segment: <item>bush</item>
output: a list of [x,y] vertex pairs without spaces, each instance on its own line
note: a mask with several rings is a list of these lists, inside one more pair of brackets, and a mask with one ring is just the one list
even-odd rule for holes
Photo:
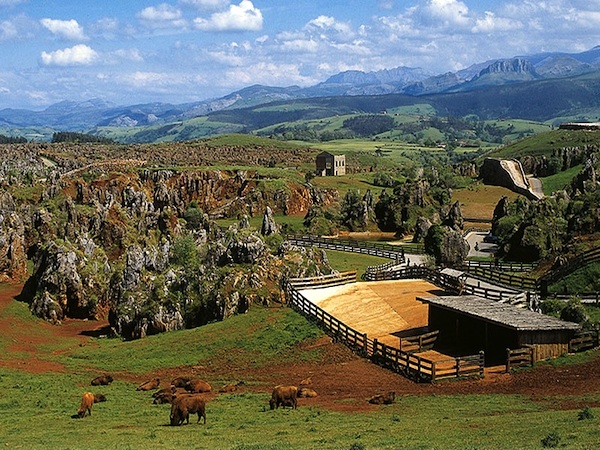
[[540,303],[540,307],[543,314],[552,315],[557,317],[560,316],[561,311],[565,308],[565,302],[561,300],[555,299],[546,299]]
[[544,448],[554,448],[559,446],[560,441],[560,437],[556,431],[552,433],[551,433],[541,440],[541,443]]
[[562,310],[559,317],[563,320],[577,323],[581,323],[587,321],[588,317],[584,308],[579,299],[575,298],[570,300],[567,304]]
[[584,420],[593,419],[594,417],[593,413],[590,407],[586,406],[583,410],[579,411],[578,416],[578,420]]

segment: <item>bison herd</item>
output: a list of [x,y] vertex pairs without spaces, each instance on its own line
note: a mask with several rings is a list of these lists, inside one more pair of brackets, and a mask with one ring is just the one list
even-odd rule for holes
[[[189,424],[189,414],[198,414],[198,424],[202,418],[206,425],[206,399],[204,395],[212,391],[210,384],[198,378],[178,377],[171,381],[168,387],[160,389],[160,379],[156,378],[146,381],[137,387],[136,391],[156,391],[152,394],[153,404],[171,404],[170,419],[170,425],[178,426],[184,423]],[[271,410],[281,407],[297,408],[297,398],[312,398],[318,395],[315,391],[309,387],[313,381],[309,378],[299,382],[300,387],[289,385],[278,385],[272,391],[269,405]],[[73,418],[84,418],[86,414],[91,416],[92,407],[94,403],[106,401],[105,395],[98,393],[85,392],[82,397],[80,406]],[[395,396],[393,391],[383,394],[379,394],[368,399],[369,403],[378,404],[389,404],[394,402]],[[105,374],[94,378],[91,382],[91,386],[102,386],[109,385],[113,380],[112,376]],[[219,389],[219,393],[232,392],[245,383],[241,382],[226,385]]]

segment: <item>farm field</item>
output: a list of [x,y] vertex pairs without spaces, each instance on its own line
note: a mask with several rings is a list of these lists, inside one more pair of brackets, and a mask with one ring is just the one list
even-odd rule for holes
[[[129,342],[99,337],[105,332],[105,322],[73,321],[54,326],[29,316],[27,306],[13,299],[21,286],[0,286],[0,435],[4,448],[49,449],[90,449],[182,448],[217,449],[386,449],[541,448],[541,439],[558,436],[561,448],[588,449],[599,446],[598,423],[600,411],[600,356],[597,351],[578,356],[576,365],[541,365],[534,369],[488,379],[420,385],[362,359],[337,344],[296,313],[285,307],[255,307],[247,314],[195,329],[164,334]],[[194,415],[189,426],[169,427],[169,405],[153,405],[149,393],[134,390],[140,383],[155,376],[166,381],[186,373],[205,378],[216,390],[225,383],[245,381],[237,392],[226,394],[212,393],[207,396],[207,425],[197,424]],[[319,397],[299,400],[298,410],[268,410],[268,400],[274,384],[295,383],[309,376]],[[92,415],[83,419],[71,419],[85,390],[104,393],[108,401],[94,405]],[[395,390],[396,403],[384,406],[371,405],[365,400],[373,394]],[[88,383],[97,373],[111,372],[116,379],[110,386],[92,387]],[[578,421],[578,414],[588,405],[595,418]]]
[[453,190],[452,197],[452,202],[459,201],[460,203],[463,217],[468,218],[476,218],[492,220],[494,210],[499,200],[504,196],[512,200],[518,197],[518,194],[506,188],[497,186],[485,185],[478,183],[471,187],[464,189]]

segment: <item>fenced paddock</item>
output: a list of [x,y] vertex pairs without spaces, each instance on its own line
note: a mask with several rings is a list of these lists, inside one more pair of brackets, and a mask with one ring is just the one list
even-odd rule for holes
[[[418,352],[401,350],[399,332],[416,329],[423,329],[427,324],[427,305],[415,300],[419,292],[436,293],[440,289],[424,280],[406,280],[371,283],[344,283],[334,287],[328,279],[324,288],[315,289],[317,280],[296,279],[288,283],[287,293],[289,305],[316,323],[328,334],[360,355],[369,358],[375,363],[415,380],[431,382],[449,378],[476,376],[483,376],[483,354],[470,357],[452,358],[430,350],[427,358]],[[429,347],[431,335],[421,340],[423,347]]]

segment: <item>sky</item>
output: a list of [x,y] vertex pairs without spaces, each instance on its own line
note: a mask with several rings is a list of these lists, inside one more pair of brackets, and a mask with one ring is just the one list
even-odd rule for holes
[[492,59],[555,51],[575,53],[600,45],[600,0],[344,0],[0,0],[0,108],[23,108],[41,110],[62,100],[81,101],[97,98],[120,105],[153,102],[183,103],[217,98],[253,84],[276,86],[310,86],[326,80],[330,75],[349,70],[374,71],[399,67],[419,67],[435,75],[458,70]]

